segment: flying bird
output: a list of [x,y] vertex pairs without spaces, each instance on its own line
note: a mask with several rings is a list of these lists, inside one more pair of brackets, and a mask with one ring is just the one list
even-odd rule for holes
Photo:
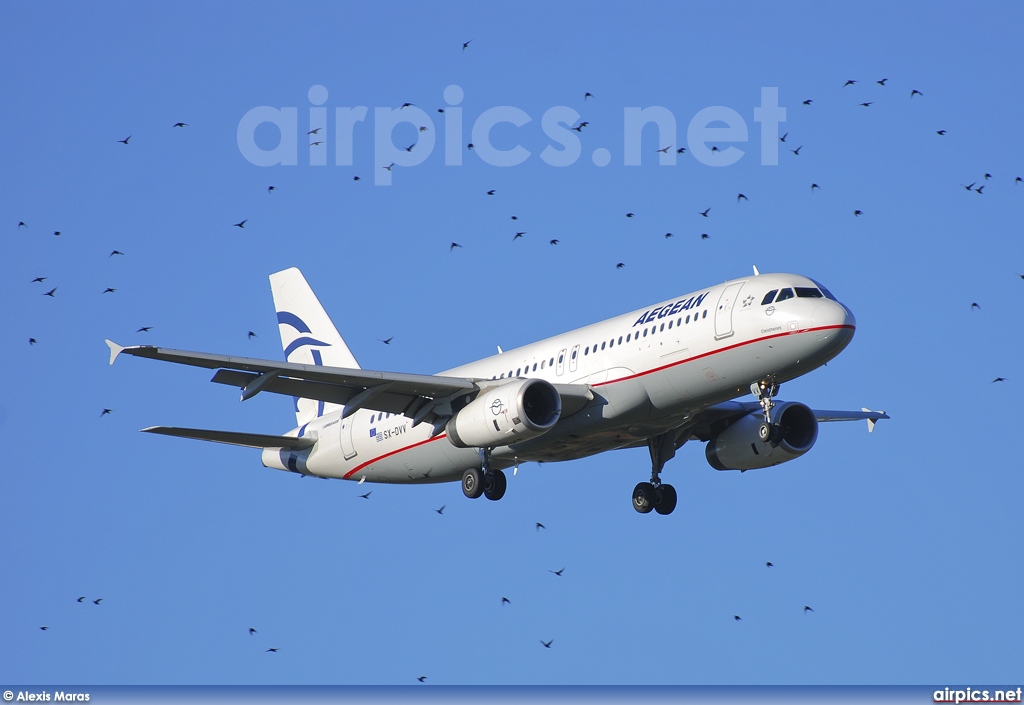
[[704,240],[710,239],[709,238],[709,234],[705,233],[702,233],[701,235],[701,239]]
[[811,185],[811,189],[812,191],[815,189],[820,189],[820,186],[816,183],[812,183]]
[[682,154],[686,151],[685,147],[678,147],[676,151],[677,154]]
[[741,621],[741,620],[740,616],[736,615],[733,615],[734,620],[737,621]]
[[234,227],[244,228],[245,224],[247,221],[247,219],[243,219],[243,220],[237,223],[233,224]]
[[279,650],[279,648],[267,648],[265,652],[277,653]]
[[516,215],[512,215],[511,218],[511,220],[517,221],[518,220],[518,216]]
[[739,193],[737,197],[737,202],[739,202],[742,200],[750,200],[743,193]]
[[35,338],[31,337],[30,337],[28,341],[30,345],[35,345],[37,341]]
[[26,223],[23,221],[19,221],[18,226],[18,228],[27,227]]
[[317,135],[322,128],[321,127],[317,127],[317,128],[311,130],[307,132],[307,135]]
[[135,332],[148,332],[151,330],[152,326],[143,326],[145,327],[141,327]]
[[61,231],[54,231],[54,235],[56,236],[60,236],[61,235]]
[[541,529],[546,529],[545,525],[539,522],[536,522],[535,525],[536,531],[538,531]]
[[77,598],[76,602],[81,603],[86,599],[86,596],[82,596]]
[[516,232],[513,238],[513,240],[519,239],[520,238],[524,235],[525,235],[527,231],[519,231],[517,232]]
[[780,140],[780,142],[785,142],[787,137],[788,137],[788,132],[787,132],[779,138]]
[[947,131],[945,129],[941,129],[936,131],[936,134],[943,136],[945,135]]
[[1001,382],[1007,381],[1007,379],[1003,377],[998,377],[994,379],[993,378],[992,383]]
[[548,572],[555,574],[557,576],[561,577],[565,569],[565,567],[563,567],[563,568],[557,571],[552,570],[548,569]]
[[1024,178],[1023,178],[1019,176],[1015,178],[1015,184],[1024,181]]
[[276,187],[272,185],[269,185],[267,191],[269,192],[267,193],[272,193],[275,189],[276,191]]
[[799,156],[800,150],[802,149],[802,145],[797,148],[792,150],[790,150],[794,155]]
[[495,195],[496,191],[495,189],[491,189],[486,192],[487,195],[491,196]]
[[983,177],[987,180],[991,179],[992,175],[989,173],[985,173]]
[[666,153],[671,149],[673,145],[669,145],[669,146],[657,150],[658,153]]
[[386,166],[381,167],[390,172],[395,164],[394,162],[393,162]]
[[104,598],[98,598],[94,600],[93,599],[93,604],[96,605],[100,605],[100,604],[103,599]]
[[172,126],[176,128],[180,127],[184,127],[188,125],[187,123],[181,122],[177,122]]
[[403,109],[407,107],[412,107],[415,105],[410,102],[406,102],[401,105],[399,109]]
[[[324,144],[324,141],[314,141],[310,143],[310,146],[318,146]],[[407,151],[411,150],[411,147],[407,149]]]
[[462,51],[464,54],[464,52],[468,47],[472,40],[470,40],[463,43],[462,44]]
[[501,599],[501,605],[510,604],[510,600],[508,598],[503,596]]
[[815,611],[810,607],[806,605],[803,608],[804,613],[811,612]]
[[773,563],[769,561],[770,562],[766,562],[766,567],[773,567]]
[[442,505],[439,509],[433,509],[433,511],[434,511],[440,515],[442,515],[446,505]]
[[247,336],[250,340],[258,335],[254,332],[250,330],[251,331],[248,331]]
[[456,242],[452,242],[450,245],[450,252],[454,250],[456,248],[463,248],[460,244]]
[[108,258],[117,255],[124,255],[124,253],[120,251],[115,249],[108,256]]
[[46,296],[55,297],[55,292],[57,288],[55,286],[54,288],[44,294]]
[[416,678],[420,683],[424,683],[427,678],[427,676],[420,676]]
[[980,310],[980,308],[981,308],[979,304],[973,301],[970,307],[973,310]]
[[47,626],[41,626],[40,629],[41,630],[45,631],[49,629],[49,627]]
[[888,80],[888,78],[884,78],[875,82],[881,86],[885,86],[885,85]]
[[706,218],[709,217],[708,214],[710,210],[710,207],[699,213],[701,215]]
[[621,269],[625,267],[624,263],[620,262],[616,264],[616,268],[619,269]]
[[[104,408],[101,412],[100,416],[102,417],[103,416],[108,415],[113,412],[112,411],[112,410],[108,408]],[[99,604],[98,601],[93,601],[96,603],[94,604]]]
[[553,643],[553,639],[546,642],[540,639],[540,643],[546,648],[551,648],[551,644]]
[[664,236],[667,239],[673,237],[673,234],[670,232],[666,232]]
[[129,135],[129,136],[122,140],[119,140],[117,141],[126,145],[128,144],[130,139],[131,139],[131,135]]
[[474,144],[472,143],[468,143],[466,148],[471,150],[474,149]]
[[843,88],[844,87],[858,83],[857,82],[857,80],[847,80],[844,84]]
[[559,244],[560,241],[557,239],[553,239],[549,241],[550,246],[551,245],[555,245]]
[[635,214],[633,212],[630,212],[626,213],[626,218],[630,218],[634,217]]
[[33,279],[31,283],[42,282],[48,277],[37,277]]
[[372,493],[372,490],[364,494],[359,495],[359,497],[367,500]]
[[394,336],[392,336],[386,339],[377,339],[381,342],[387,345],[389,345],[391,341],[392,341]]
[[584,96],[584,100],[586,100],[590,97],[593,97],[593,94],[589,92],[585,92]]
[[862,211],[860,210],[856,210],[852,213],[856,216],[858,216],[862,215]]
[[113,293],[117,292],[115,288],[108,287],[102,292],[103,294],[108,293]]
[[915,94],[917,95],[921,95],[923,98],[923,93],[922,93],[918,90],[915,89],[911,91],[910,98],[913,98]]
[[869,107],[874,103],[872,102],[863,102],[858,105],[865,107]]
[[803,105],[808,106],[812,104],[813,100],[812,99],[808,99],[803,101]]

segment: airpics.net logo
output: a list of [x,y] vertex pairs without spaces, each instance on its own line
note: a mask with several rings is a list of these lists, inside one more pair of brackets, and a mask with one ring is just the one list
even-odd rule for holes
[[[459,85],[450,85],[442,92],[446,105],[439,110],[440,130],[428,112],[408,102],[399,107],[374,107],[372,117],[374,184],[390,186],[396,169],[415,167],[430,160],[440,136],[445,166],[461,166],[467,153],[493,167],[515,167],[535,156],[516,141],[512,147],[498,148],[492,142],[492,131],[501,124],[524,130],[535,118],[522,109],[507,105],[491,107],[471,118],[460,105],[466,95]],[[334,166],[353,166],[354,140],[368,136],[368,106],[334,107],[334,129],[328,128],[328,89],[320,84],[308,89],[308,130],[299,128],[300,108],[259,106],[243,114],[237,129],[237,144],[243,157],[256,166],[298,166],[300,150],[308,149],[309,166],[327,166],[332,152]],[[622,136],[622,165],[639,166],[643,163],[642,135],[649,124],[657,131],[658,148],[645,150],[663,166],[674,166],[681,155],[688,154],[705,166],[722,167],[733,165],[745,156],[745,151],[735,145],[749,142],[749,127],[741,113],[726,106],[705,107],[692,116],[686,127],[685,145],[678,142],[676,116],[664,106],[623,107]],[[548,166],[564,167],[576,164],[585,154],[581,136],[589,124],[573,107],[561,105],[548,108],[540,118],[540,129],[549,142],[537,157]],[[760,104],[752,110],[752,120],[759,124],[760,164],[773,167],[778,164],[779,125],[786,121],[786,109],[778,104],[778,87],[761,87]],[[589,153],[594,166],[605,167],[613,162],[613,151],[599,146]],[[416,133],[415,142],[404,146],[395,144],[395,130]]]

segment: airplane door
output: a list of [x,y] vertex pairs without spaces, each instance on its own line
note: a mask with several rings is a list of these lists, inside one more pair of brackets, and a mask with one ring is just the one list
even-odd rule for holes
[[740,282],[729,285],[723,292],[719,300],[715,316],[715,339],[720,340],[733,335],[732,316],[733,307],[739,293],[745,282]]
[[566,349],[561,349],[558,354],[557,361],[556,373],[559,377],[563,374],[564,370],[564,365],[566,353]]
[[569,364],[569,369],[570,373],[574,373],[577,368],[580,344],[576,344],[572,349],[570,353]]
[[355,457],[357,453],[354,446],[353,437],[354,416],[342,420],[340,427],[340,437],[341,445],[344,457],[347,460]]

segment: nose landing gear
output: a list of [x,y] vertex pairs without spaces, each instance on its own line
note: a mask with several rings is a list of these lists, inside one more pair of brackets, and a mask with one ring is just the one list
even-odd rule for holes
[[769,384],[766,380],[751,383],[750,389],[752,394],[757,397],[763,411],[764,421],[758,426],[758,436],[761,441],[774,444],[778,442],[781,433],[778,425],[771,422],[771,411],[774,406],[772,398],[778,394],[779,384]]

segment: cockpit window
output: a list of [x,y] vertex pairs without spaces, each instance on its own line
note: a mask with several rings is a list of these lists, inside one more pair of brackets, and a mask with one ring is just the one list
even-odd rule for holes
[[834,301],[838,301],[836,297],[824,286],[817,282],[814,282],[823,294],[827,298]]
[[762,300],[761,305],[766,305],[772,303],[776,294],[777,294],[778,290],[772,290],[767,293]]
[[795,295],[792,289],[787,288],[780,291],[776,303],[784,301],[794,297]]
[[804,298],[822,298],[822,293],[817,288],[811,287],[796,287],[795,289],[797,297]]

